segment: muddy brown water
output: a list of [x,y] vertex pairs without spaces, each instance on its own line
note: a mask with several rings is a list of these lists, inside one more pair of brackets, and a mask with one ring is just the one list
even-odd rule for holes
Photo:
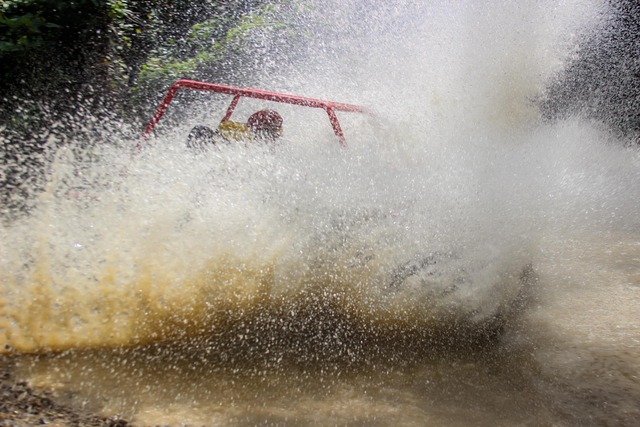
[[[633,236],[610,236],[609,240],[584,238],[558,242],[548,241],[535,264],[538,278],[533,299],[518,317],[509,321],[500,336],[484,340],[453,337],[454,345],[441,345],[419,334],[405,339],[401,332],[381,340],[371,334],[351,335],[362,342],[345,344],[327,337],[324,349],[291,341],[286,352],[282,346],[254,345],[243,348],[242,339],[222,335],[190,343],[86,351],[78,350],[18,358],[15,375],[37,386],[55,390],[77,406],[110,416],[117,414],[139,425],[444,425],[448,426],[509,425],[634,425],[640,422],[640,281],[640,241]],[[271,340],[295,340],[301,337],[270,332]],[[261,336],[259,326],[246,335]],[[234,327],[224,333],[239,333]]]

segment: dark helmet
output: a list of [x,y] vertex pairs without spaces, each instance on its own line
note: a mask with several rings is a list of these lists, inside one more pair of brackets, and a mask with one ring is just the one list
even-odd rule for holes
[[215,132],[210,128],[206,126],[196,125],[190,132],[186,144],[188,148],[200,151],[207,149],[208,146],[214,143]]
[[249,117],[247,123],[248,128],[257,136],[262,137],[266,137],[272,139],[276,139],[280,137],[282,132],[283,120],[282,116],[277,112],[273,110],[268,110],[264,109],[256,112]]

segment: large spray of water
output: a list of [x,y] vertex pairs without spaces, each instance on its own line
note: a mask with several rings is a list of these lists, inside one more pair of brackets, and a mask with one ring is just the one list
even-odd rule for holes
[[[49,165],[50,177],[29,215],[8,221],[0,228],[0,342],[22,351],[133,344],[211,336],[233,323],[268,313],[271,322],[328,309],[355,324],[381,329],[455,332],[450,325],[483,325],[510,311],[526,284],[522,274],[535,262],[541,237],[576,232],[622,232],[637,228],[640,168],[638,152],[623,147],[604,131],[577,119],[557,124],[541,124],[533,101],[576,42],[570,35],[597,18],[595,5],[583,2],[519,4],[508,2],[421,5],[398,0],[364,5],[351,1],[303,9],[295,19],[320,32],[305,48],[314,55],[303,65],[263,79],[263,87],[367,105],[377,112],[374,116],[344,117],[349,146],[346,150],[334,142],[328,124],[294,107],[281,109],[287,126],[283,142],[274,150],[254,144],[237,144],[198,154],[188,152],[183,143],[191,123],[165,132],[137,155],[121,144],[97,144],[91,153],[71,147],[58,150]],[[194,121],[220,116],[215,105],[191,112]]]

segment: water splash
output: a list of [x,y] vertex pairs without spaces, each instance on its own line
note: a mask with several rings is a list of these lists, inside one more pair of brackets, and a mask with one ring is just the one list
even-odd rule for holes
[[[572,37],[557,41],[568,18],[575,18],[580,2],[548,11],[543,5],[479,4],[425,6],[398,1],[391,10],[380,4],[365,13],[359,3],[350,3],[340,16],[344,26],[333,31],[342,36],[334,43],[312,43],[315,60],[271,80],[291,92],[368,104],[378,111],[376,117],[346,117],[349,148],[345,150],[333,141],[328,126],[293,108],[283,110],[287,129],[283,143],[275,151],[259,145],[233,144],[196,156],[184,147],[188,126],[168,130],[137,156],[125,142],[105,145],[100,137],[77,141],[58,151],[49,164],[50,177],[29,215],[3,224],[0,230],[0,342],[22,351],[129,345],[211,335],[232,321],[265,312],[280,315],[329,306],[353,323],[397,330],[448,330],[451,324],[481,325],[510,310],[523,289],[522,271],[536,260],[540,236],[573,232],[576,228],[596,232],[637,228],[635,211],[640,164],[638,152],[624,147],[592,124],[576,119],[553,125],[540,124],[532,99],[570,49]],[[332,17],[324,11],[309,21],[310,28]],[[211,111],[192,111],[194,119],[211,120]],[[74,149],[88,143],[92,152]],[[116,132],[107,139],[121,139]]]

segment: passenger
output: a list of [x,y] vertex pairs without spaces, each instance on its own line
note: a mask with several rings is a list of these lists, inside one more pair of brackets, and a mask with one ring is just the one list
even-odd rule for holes
[[273,110],[268,110],[264,109],[256,112],[249,117],[247,122],[247,126],[255,139],[270,142],[274,142],[278,140],[282,134],[283,124],[283,118],[279,113]]

